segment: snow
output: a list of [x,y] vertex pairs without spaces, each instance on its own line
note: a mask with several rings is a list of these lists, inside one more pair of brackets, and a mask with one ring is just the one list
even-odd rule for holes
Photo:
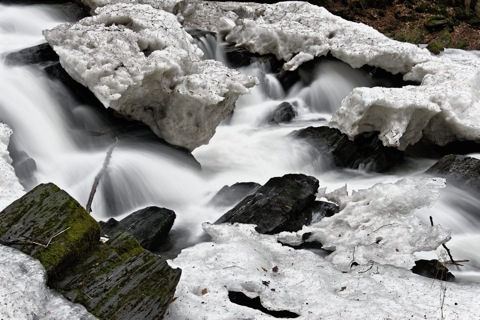
[[39,261],[17,250],[1,245],[0,246],[0,291],[1,306],[0,309],[0,319],[44,320],[67,319],[92,320],[96,318],[89,314],[83,306],[71,303],[56,293],[49,289],[46,285],[46,273]]
[[110,107],[125,115],[141,121],[149,125],[156,134],[171,144],[183,147],[190,150],[208,142],[213,135],[218,124],[232,112],[236,99],[257,83],[256,79],[227,68],[219,62],[211,60],[202,60],[203,53],[193,42],[192,38],[180,25],[174,15],[147,5],[124,4],[120,3],[99,8],[96,16],[84,19],[73,25],[65,24],[43,32],[46,38],[60,57],[60,62],[67,72],[76,80],[89,88],[106,107]]
[[317,223],[305,227],[294,235],[294,242],[291,238],[292,234],[282,233],[279,237],[282,243],[288,243],[292,245],[300,245],[303,234],[310,233],[309,241],[317,241],[323,244],[323,248],[329,250],[335,250],[328,258],[339,270],[346,271],[350,269],[352,262],[362,265],[368,265],[373,262],[381,264],[386,264],[408,269],[412,268],[415,264],[415,252],[434,250],[442,244],[450,240],[450,233],[438,226],[433,227],[424,224],[413,214],[413,210],[431,206],[437,200],[440,190],[445,187],[445,179],[431,178],[418,180],[412,179],[404,179],[392,184],[379,183],[369,189],[356,191],[351,195],[340,192],[331,195],[327,194],[325,198],[338,204],[341,211],[332,217],[323,219]]
[[[276,235],[262,235],[255,232],[254,225],[236,224],[213,225],[205,222],[204,229],[213,240],[183,250],[177,258],[169,263],[173,266],[182,268],[182,277],[176,291],[177,297],[168,309],[165,319],[271,319],[271,317],[257,310],[231,303],[228,297],[228,291],[241,292],[251,298],[259,297],[263,306],[270,310],[286,310],[299,314],[298,319],[425,319],[463,319],[478,318],[480,311],[478,304],[472,303],[480,293],[480,284],[447,283],[415,275],[405,267],[410,263],[399,262],[406,259],[407,252],[424,249],[433,249],[448,238],[448,234],[440,228],[422,227],[412,213],[416,210],[433,202],[444,183],[443,179],[430,179],[418,180],[406,179],[393,184],[382,184],[349,196],[341,192],[334,193],[340,200],[343,210],[334,216],[301,231],[312,231],[314,236],[329,241],[330,246],[334,244],[339,252],[325,258],[306,250],[296,250],[277,242],[287,238],[287,234]],[[368,230],[378,227],[383,239],[373,253],[368,253],[375,245],[362,246]],[[347,270],[342,270],[337,263],[341,255],[351,255],[354,246],[357,265],[349,265]],[[342,231],[342,240],[338,241],[319,237],[323,228],[334,228],[333,232],[324,232],[334,237]],[[425,238],[413,235],[418,229]],[[390,213],[385,209],[393,207]],[[350,220],[357,214],[357,219]]]
[[20,197],[24,194],[24,190],[15,174],[14,169],[11,164],[12,164],[12,159],[11,159],[7,148],[8,148],[9,139],[12,133],[12,131],[6,124],[0,123],[0,211],[2,210],[12,202]]

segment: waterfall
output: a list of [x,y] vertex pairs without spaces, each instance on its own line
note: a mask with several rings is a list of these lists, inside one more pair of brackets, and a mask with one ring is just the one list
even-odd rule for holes
[[[153,141],[146,141],[140,136],[132,136],[127,139],[120,138],[104,177],[100,182],[93,204],[92,214],[96,219],[121,218],[135,210],[150,205],[156,205],[174,210],[178,215],[172,232],[185,240],[178,247],[194,244],[202,234],[201,222],[215,222],[226,210],[210,207],[207,202],[221,187],[239,182],[255,181],[262,184],[272,177],[290,173],[303,173],[317,177],[321,186],[331,191],[347,183],[349,190],[369,187],[378,182],[392,182],[406,176],[418,175],[434,162],[424,159],[408,159],[407,164],[388,174],[367,173],[361,170],[334,169],[312,154],[309,146],[289,136],[292,131],[311,126],[327,125],[332,114],[340,105],[343,98],[355,87],[374,85],[363,71],[355,70],[340,62],[323,61],[312,72],[310,82],[299,81],[286,91],[269,68],[259,60],[240,71],[259,77],[260,85],[238,100],[234,113],[218,127],[215,135],[208,144],[194,150],[193,155],[202,167],[201,171],[191,163],[191,159],[180,151]],[[0,95],[0,119],[14,129],[13,146],[36,162],[32,181],[25,186],[30,189],[36,183],[51,181],[67,191],[85,205],[95,176],[102,166],[106,152],[115,139],[110,135],[91,136],[91,131],[100,132],[109,126],[104,110],[97,110],[91,106],[81,105],[73,99],[61,84],[49,79],[41,69],[32,67],[11,67],[0,61],[2,95]],[[452,250],[471,261],[469,269],[477,280],[480,263],[478,227],[480,220],[477,214],[480,201],[459,189],[447,188],[435,207],[419,213],[427,224],[429,215],[435,216],[435,222],[453,230]],[[41,29],[51,27],[65,20],[51,7],[35,6],[25,7],[2,7],[0,9],[1,55],[42,42]],[[268,117],[279,104],[286,101],[293,105],[297,114],[291,123],[269,124]],[[198,41],[207,58],[225,59],[214,36],[209,34]]]

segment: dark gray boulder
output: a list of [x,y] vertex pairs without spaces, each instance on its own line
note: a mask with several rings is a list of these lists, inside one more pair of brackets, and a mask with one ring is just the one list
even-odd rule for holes
[[239,182],[241,183],[236,183],[230,186],[225,186],[221,188],[209,202],[209,205],[219,207],[227,207],[232,206],[236,204],[246,197],[252,194],[258,190],[261,186],[260,184],[252,182]]
[[380,140],[377,133],[367,133],[360,135],[353,141],[349,140],[347,136],[337,129],[323,126],[321,127],[310,127],[293,132],[291,136],[296,139],[300,139],[310,144],[315,152],[326,161],[338,167],[355,169],[362,168],[367,171],[376,172],[385,172],[403,160],[403,152],[394,148],[384,147]]
[[126,231],[132,235],[140,244],[144,248],[150,250],[154,250],[159,247],[166,238],[172,227],[176,216],[175,212],[168,209],[152,206],[136,211],[120,221],[118,221],[113,218],[109,219],[106,223],[100,223],[104,235],[112,236],[119,231]]
[[276,177],[271,179],[253,194],[245,198],[232,209],[226,213],[215,222],[216,224],[225,223],[236,223],[257,224],[256,228],[257,232],[267,234],[274,234],[283,231],[296,231],[300,229],[311,220],[312,208],[315,202],[316,194],[319,186],[319,182],[316,178],[300,174],[288,174],[282,177]]
[[268,120],[269,123],[274,124],[286,123],[291,122],[294,117],[295,119],[296,113],[295,108],[291,103],[287,102],[283,102],[277,106],[274,110],[270,116]]
[[426,172],[426,174],[445,177],[448,182],[468,188],[476,192],[480,192],[480,160],[468,156],[451,154],[443,157],[430,168]]

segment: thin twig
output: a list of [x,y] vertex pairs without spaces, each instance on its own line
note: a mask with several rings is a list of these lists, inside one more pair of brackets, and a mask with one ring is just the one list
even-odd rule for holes
[[34,238],[26,237],[22,237],[17,239],[6,241],[4,241],[0,240],[0,244],[5,245],[17,244],[32,245],[38,245],[47,248],[50,244],[53,239],[66,231],[70,229],[70,227],[67,227],[67,228],[59,232],[50,238],[49,239],[47,243],[43,243],[38,240]]
[[87,212],[91,213],[91,207],[93,200],[95,194],[99,183],[108,166],[110,160],[114,149],[117,145],[118,143],[118,139],[116,136],[116,140],[115,143],[111,146],[107,152],[102,168],[96,176],[90,192],[88,200],[85,208]]
[[[457,262],[467,262],[470,260],[466,260],[456,261],[454,260],[452,255],[448,247],[444,244],[442,244],[443,248],[446,250],[448,255],[450,259],[450,264],[460,266],[464,266],[461,264]],[[432,228],[434,225],[432,216],[429,216],[430,221]]]

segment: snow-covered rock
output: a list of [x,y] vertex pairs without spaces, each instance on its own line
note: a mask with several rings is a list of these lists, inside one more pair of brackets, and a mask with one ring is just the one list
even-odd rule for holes
[[5,320],[9,319],[42,320],[67,319],[92,320],[97,318],[87,312],[83,306],[69,302],[65,298],[49,289],[46,284],[46,273],[39,261],[15,249],[0,245],[0,297],[1,301],[0,314],[0,318]]
[[0,122],[0,211],[2,210],[12,202],[20,197],[24,194],[24,190],[15,174],[14,168],[11,166],[12,160],[9,155],[8,148],[9,139],[13,131],[6,125]]
[[89,88],[106,107],[110,107],[123,114],[146,123],[159,136],[170,143],[191,150],[208,142],[213,135],[217,124],[232,112],[236,99],[256,83],[256,79],[227,68],[220,63],[212,60],[202,60],[203,54],[173,15],[164,11],[155,9],[149,5],[137,5],[120,3],[99,8],[96,16],[84,19],[73,25],[65,24],[44,32],[45,37],[60,57],[60,62],[67,72],[76,80]]

